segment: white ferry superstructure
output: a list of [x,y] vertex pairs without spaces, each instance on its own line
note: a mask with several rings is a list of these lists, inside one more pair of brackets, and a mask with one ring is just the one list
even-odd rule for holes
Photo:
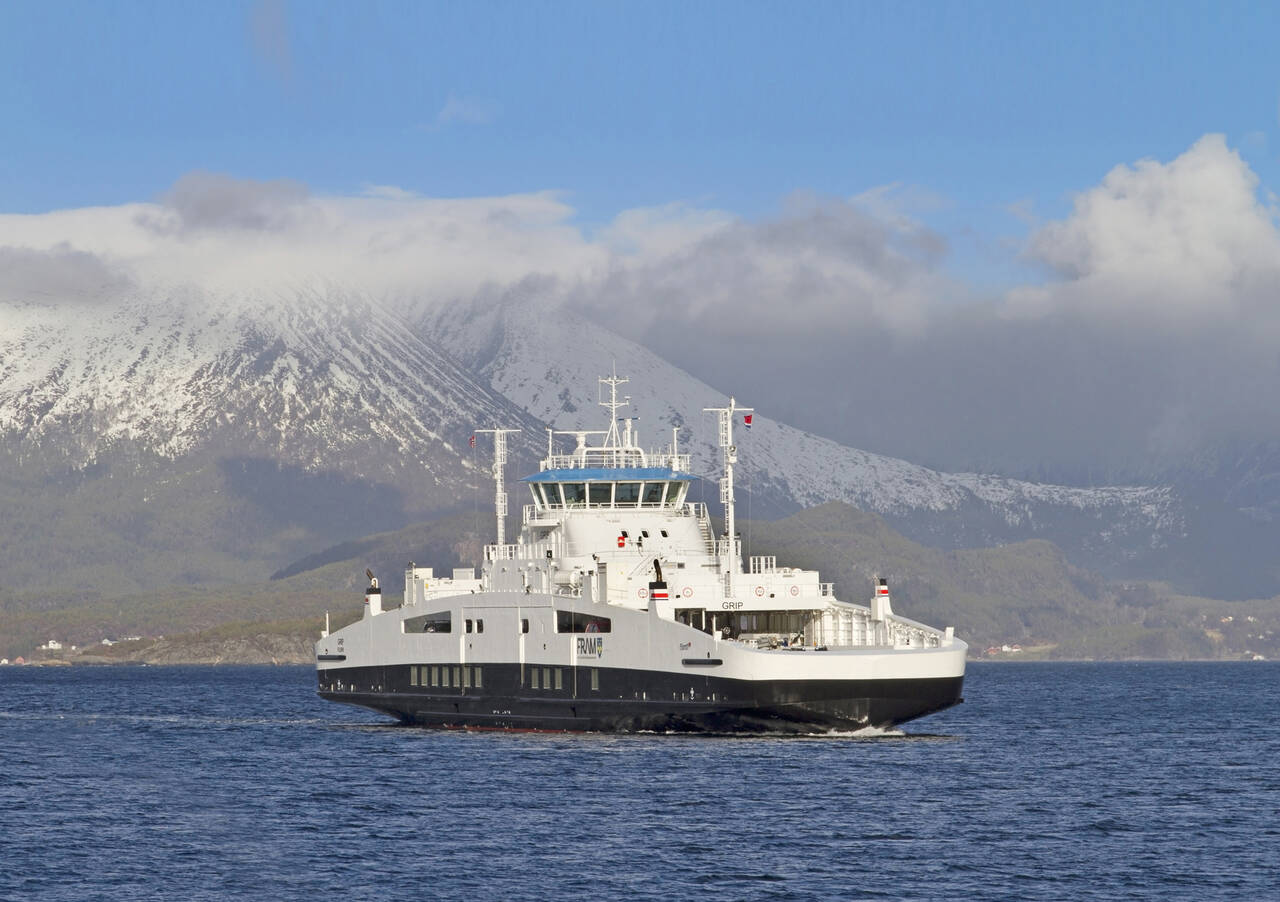
[[[663,452],[641,450],[631,418],[619,418],[618,386],[628,381],[614,376],[600,380],[609,390],[607,430],[548,433],[548,452],[539,472],[524,479],[531,493],[515,543],[505,543],[506,429],[493,432],[498,542],[485,548],[480,575],[467,568],[438,579],[430,568],[408,566],[401,606],[384,609],[378,581],[370,572],[362,619],[322,637],[316,646],[319,694],[326,699],[372,708],[409,724],[465,728],[604,731],[819,732],[893,726],[960,703],[967,647],[950,629],[936,629],[894,614],[886,581],[875,578],[869,605],[841,602],[816,571],[778,566],[772,556],[754,556],[743,566],[734,505],[735,419],[752,412],[733,401],[716,410],[723,467],[720,488],[725,528],[717,537],[706,506],[686,499],[692,480],[689,455],[679,453],[675,437]],[[577,439],[571,453],[555,453],[556,435]]]

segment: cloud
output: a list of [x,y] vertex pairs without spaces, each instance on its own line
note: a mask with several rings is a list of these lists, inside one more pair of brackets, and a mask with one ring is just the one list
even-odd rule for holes
[[385,185],[366,185],[362,192],[362,196],[382,199],[407,201],[421,197],[415,193],[397,186]]
[[589,241],[569,221],[573,210],[552,193],[457,199],[423,198],[386,186],[359,196],[316,196],[296,182],[240,179],[221,174],[193,173],[183,177],[156,203],[62,211],[34,216],[0,215],[0,245],[47,251],[60,246],[98,256],[144,285],[196,284],[220,291],[267,292],[308,280],[336,283],[373,294],[412,298],[420,305],[466,296],[487,283],[507,284],[538,273],[557,278],[575,278],[601,267],[609,251]]
[[756,222],[684,203],[624,211],[604,227],[587,231],[574,224],[574,210],[553,192],[459,199],[423,198],[393,186],[370,187],[358,196],[321,196],[291,182],[260,182],[198,172],[185,177],[157,203],[0,218],[0,268],[25,292],[78,298],[102,285],[195,285],[252,299],[318,280],[398,304],[407,320],[507,297],[570,305],[768,414],[855,445],[949,468],[976,468],[1079,481],[1112,481],[1184,466],[1214,442],[1280,437],[1273,399],[1280,395],[1280,234],[1273,205],[1248,166],[1219,136],[1207,136],[1174,159],[1120,165],[1077,195],[1069,214],[1055,221],[1031,220],[1022,253],[1050,273],[1047,281],[984,297],[948,273],[948,241],[918,221],[919,197],[892,186],[844,200],[796,194],[773,217]]
[[130,287],[131,282],[127,275],[110,265],[95,254],[77,250],[62,242],[48,250],[23,247],[0,247],[0,297],[7,301],[44,303],[57,302],[90,302],[118,296]]
[[181,177],[162,198],[162,214],[146,219],[148,225],[159,230],[224,229],[272,230],[279,231],[296,221],[307,201],[309,193],[305,185],[289,180],[261,181],[235,178],[222,174],[203,172],[193,172]]
[[474,125],[486,125],[491,123],[501,114],[501,107],[496,102],[478,98],[459,97],[451,93],[433,121],[438,128],[455,123]]
[[1114,168],[1098,186],[1078,194],[1070,217],[1044,226],[1032,235],[1027,247],[1028,256],[1051,267],[1061,277],[1056,283],[1010,292],[1009,303],[1014,310],[1076,311],[1107,319],[1123,318],[1145,324],[1202,324],[1205,319],[1251,312],[1265,317],[1270,328],[1277,313],[1273,289],[1280,277],[1280,239],[1274,211],[1260,202],[1258,178],[1220,135],[1208,135],[1167,165],[1150,159]]

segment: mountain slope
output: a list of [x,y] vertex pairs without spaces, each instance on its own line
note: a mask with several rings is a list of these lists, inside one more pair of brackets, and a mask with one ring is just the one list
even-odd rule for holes
[[0,496],[13,513],[0,528],[0,587],[52,586],[106,593],[174,583],[261,578],[307,550],[471,501],[488,477],[486,464],[466,442],[477,426],[517,425],[532,439],[540,425],[421,340],[395,315],[375,303],[338,292],[301,290],[264,297],[215,296],[189,288],[145,293],[80,309],[29,304],[0,306]]
[[[1184,536],[1186,525],[1180,499],[1169,487],[1106,487],[1085,489],[1039,484],[987,475],[944,473],[853,448],[790,427],[760,411],[750,432],[736,426],[740,506],[755,505],[757,514],[783,513],[836,499],[884,515],[905,534],[942,547],[980,546],[1040,536],[1052,537],[1085,565],[1106,569],[1131,561]],[[566,309],[545,307],[535,299],[522,298],[489,304],[483,309],[454,306],[424,317],[420,330],[532,415],[563,428],[601,428],[603,409],[597,406],[597,378],[613,370],[632,379],[626,386],[644,433],[654,445],[669,443],[672,428],[678,428],[682,446],[693,453],[695,471],[714,476],[719,468],[714,418],[701,408],[725,404],[725,395],[637,344],[582,319]]]

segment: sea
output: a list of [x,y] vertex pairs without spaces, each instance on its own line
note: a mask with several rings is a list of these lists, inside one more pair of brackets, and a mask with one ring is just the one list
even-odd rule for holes
[[971,663],[963,705],[893,731],[792,738],[450,732],[396,726],[378,714],[318,700],[308,667],[0,667],[0,900],[493,900],[1280,899],[1280,663]]

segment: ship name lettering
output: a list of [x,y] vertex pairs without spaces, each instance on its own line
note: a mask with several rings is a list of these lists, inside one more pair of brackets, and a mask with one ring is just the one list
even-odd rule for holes
[[577,638],[577,654],[581,656],[592,656],[601,657],[603,650],[603,637],[599,636],[581,636]]
[[726,610],[733,610],[742,608],[744,603],[740,601],[726,601],[722,603],[722,608]]

